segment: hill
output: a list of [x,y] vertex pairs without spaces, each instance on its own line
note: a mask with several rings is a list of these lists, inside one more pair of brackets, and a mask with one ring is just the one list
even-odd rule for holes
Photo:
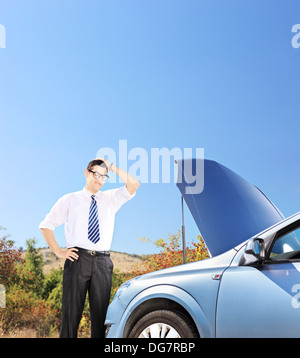
[[[118,269],[121,272],[127,272],[131,270],[131,266],[136,263],[140,263],[143,259],[137,255],[133,255],[125,253],[110,251],[112,260],[114,264],[114,269]],[[45,274],[50,272],[51,268],[57,268],[64,265],[64,259],[58,259],[55,255],[50,248],[44,248],[39,251],[43,255],[44,263],[44,272]],[[25,251],[23,254],[25,255]]]

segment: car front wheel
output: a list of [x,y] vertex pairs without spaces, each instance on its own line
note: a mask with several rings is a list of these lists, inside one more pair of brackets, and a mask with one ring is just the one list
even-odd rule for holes
[[197,331],[194,325],[190,319],[185,315],[179,311],[157,310],[149,313],[140,319],[134,326],[129,334],[129,338],[197,338],[198,336]]

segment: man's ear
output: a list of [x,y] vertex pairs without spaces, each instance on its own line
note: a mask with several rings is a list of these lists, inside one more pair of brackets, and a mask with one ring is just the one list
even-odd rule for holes
[[86,168],[84,172],[86,179],[87,177],[89,173],[89,172]]

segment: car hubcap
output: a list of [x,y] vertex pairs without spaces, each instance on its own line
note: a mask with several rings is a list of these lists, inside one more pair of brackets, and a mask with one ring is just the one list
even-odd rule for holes
[[178,332],[171,326],[167,324],[161,323],[155,323],[145,328],[141,333],[138,338],[181,338]]

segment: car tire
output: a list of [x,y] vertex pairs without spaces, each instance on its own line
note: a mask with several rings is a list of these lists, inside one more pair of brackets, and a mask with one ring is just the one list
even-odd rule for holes
[[129,334],[129,338],[199,338],[198,333],[193,323],[190,318],[189,318],[181,312],[177,311],[161,310],[156,310],[158,311],[151,312],[147,314],[138,321],[134,326]]

